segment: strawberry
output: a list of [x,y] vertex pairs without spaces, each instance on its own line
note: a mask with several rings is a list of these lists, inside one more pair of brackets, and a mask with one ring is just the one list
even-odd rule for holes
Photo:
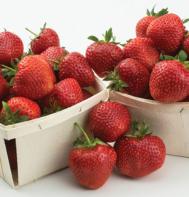
[[100,139],[105,142],[113,142],[115,141],[123,135],[127,133],[129,129],[130,125],[130,114],[126,107],[119,103],[111,101],[107,101],[99,104],[90,112],[89,117],[89,129],[92,134],[96,137]]
[[[57,101],[57,105],[56,106],[60,108],[66,108],[76,104],[82,101],[83,101],[83,97],[81,88],[76,80],[72,78],[68,78],[61,81],[54,85],[54,87],[51,93],[42,99],[43,107],[51,108],[55,103],[55,101]],[[45,106],[44,107],[44,102],[47,105]]]
[[86,142],[82,141],[81,139],[77,138],[77,140],[74,144],[78,143],[70,153],[68,159],[68,164],[70,168],[70,169],[79,183],[85,187],[91,189],[97,189],[103,186],[109,177],[115,165],[116,161],[116,153],[114,149],[110,145],[103,142],[96,138],[89,139],[85,132],[78,124],[79,123],[75,123],[80,129],[83,133],[84,137],[86,140]]
[[136,33],[136,37],[147,37],[147,33],[146,32],[149,25],[149,24],[157,18],[159,18],[159,17],[164,15],[168,13],[168,8],[164,9],[163,9],[157,13],[154,12],[154,10],[155,6],[154,6],[151,12],[147,9],[147,16],[144,17],[137,22],[136,29],[135,28]]
[[119,172],[130,177],[137,178],[146,176],[161,168],[164,163],[166,154],[166,148],[164,143],[159,137],[150,135],[151,134],[147,134],[149,127],[145,127],[145,123],[144,122],[140,129],[138,134],[134,132],[138,129],[137,126],[138,123],[135,121],[132,128],[133,128],[132,134],[127,136],[123,136],[115,142],[114,147],[116,151],[117,155],[117,158],[116,165]]
[[93,94],[87,90],[86,89],[82,89],[83,100],[85,100],[93,96]]
[[168,53],[173,53],[178,50],[181,45],[182,41],[184,37],[185,32],[185,28],[182,21],[178,15],[171,13],[170,13],[155,19],[157,20],[152,21],[148,27],[147,31],[147,35],[153,42],[156,45],[162,50]]
[[[45,57],[49,60],[50,68],[51,66],[52,70],[58,70],[61,68],[57,68],[61,65],[59,65],[61,61],[65,55],[69,53],[69,52],[62,47],[58,46],[53,46],[49,47],[44,51],[40,54]],[[65,53],[66,51],[66,54]]]
[[14,61],[15,61],[15,58],[20,59],[23,53],[24,47],[22,40],[15,34],[7,31],[5,29],[5,31],[0,33],[0,64],[4,64],[8,66],[12,65],[11,64],[11,60]]
[[179,58],[180,62],[172,57],[172,60],[167,60],[157,63],[152,71],[149,84],[151,96],[156,100],[162,102],[177,102],[182,100],[186,98],[189,94],[189,71],[184,67],[185,61],[187,57],[183,50],[179,54]]
[[141,64],[138,61],[131,58],[128,58],[123,60],[119,63],[117,65],[115,68],[114,73],[111,73],[110,75],[103,79],[103,80],[107,81],[111,80],[113,82],[106,88],[111,88],[109,89],[119,91],[123,92],[123,90],[129,94],[134,96],[141,97],[146,93],[149,85],[149,81],[150,75],[148,70]]
[[182,43],[182,49],[184,50],[188,57],[189,57],[189,35],[187,34],[183,40]]
[[3,102],[3,107],[0,112],[0,117],[2,124],[7,125],[25,121],[35,119],[40,117],[41,113],[41,111],[37,103],[29,99],[22,97],[13,97],[15,98],[11,98],[7,103]]
[[159,58],[160,54],[158,49],[149,38],[141,37],[137,38],[135,38],[131,40],[124,46],[123,51],[126,59],[127,58],[132,58],[136,60],[142,64],[144,66],[151,72],[151,71],[157,62],[159,62]]
[[40,55],[35,55],[33,56],[27,56],[22,59],[14,69],[9,67],[3,66],[10,70],[11,70],[9,74],[11,75],[15,75],[12,79],[9,85],[13,85],[13,91],[16,95],[28,98],[32,100],[39,99],[49,94],[52,90],[54,86],[54,83],[56,79],[52,70],[50,67],[48,62],[46,58]]
[[46,28],[46,22],[43,27],[38,35],[34,33],[30,30],[26,28],[26,30],[27,30],[34,35],[35,35],[35,38],[33,39],[32,40],[30,44],[31,44],[31,51],[32,51],[34,55],[39,54],[40,54],[44,51],[49,47],[54,46],[60,46],[60,42],[58,34],[52,29],[48,28]]
[[[90,36],[87,38],[95,42],[89,46],[86,51],[86,58],[88,62],[91,67],[99,77],[103,78],[103,77],[107,76],[106,70],[107,71],[113,71],[115,66],[122,60],[123,60],[124,56],[122,51],[121,48],[116,45],[116,44],[120,44],[115,42],[115,37],[113,37],[112,28],[110,28],[105,34],[104,36],[105,40],[100,40],[94,36]],[[112,42],[111,40],[112,38]]]
[[94,74],[85,57],[81,54],[77,52],[72,52],[70,53],[64,57],[60,64],[59,79],[62,80],[63,80],[67,78],[75,78],[81,87],[86,87],[91,86],[94,82],[95,78]]
[[9,94],[11,88],[9,87],[11,86],[4,85],[9,83],[7,81],[0,73],[0,99],[1,99],[8,94]]

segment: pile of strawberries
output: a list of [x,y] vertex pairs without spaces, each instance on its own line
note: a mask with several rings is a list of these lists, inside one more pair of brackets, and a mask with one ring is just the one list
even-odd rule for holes
[[[6,31],[0,33],[0,100],[2,104],[0,112],[0,123],[7,125],[34,119],[44,115],[48,115],[72,106],[92,96],[94,96],[84,88],[91,86],[94,82],[96,75],[106,81],[111,81],[107,88],[138,97],[155,100],[166,103],[170,102],[189,101],[189,76],[187,56],[189,56],[189,35],[183,24],[189,20],[181,20],[179,16],[168,12],[167,8],[155,14],[154,7],[150,13],[147,9],[148,16],[141,19],[136,26],[136,38],[130,40],[125,44],[121,44],[116,41],[111,28],[103,34],[104,40],[100,40],[94,36],[89,36],[88,39],[94,41],[86,50],[85,56],[77,52],[69,52],[64,48],[60,47],[60,42],[58,34],[53,30],[44,26],[38,35],[27,29],[31,33],[36,37],[30,42],[30,51],[25,54],[22,40],[16,34]],[[95,136],[90,140],[81,127],[76,123],[79,128],[84,134],[85,141],[78,138],[74,144],[78,144],[69,155],[69,166],[78,181],[86,187],[94,189],[101,187],[106,181],[110,175],[115,164],[121,173],[131,177],[140,177],[145,176],[160,168],[164,163],[166,151],[163,141],[157,137],[147,134],[148,128],[143,124],[140,129],[136,120],[133,124],[132,129],[132,135],[124,135],[129,131],[130,125],[130,114],[126,107],[118,103],[111,101],[105,101],[96,106],[90,113],[88,122],[90,132]],[[110,146],[108,142],[115,142],[114,147]],[[119,43],[123,48],[118,47]]]

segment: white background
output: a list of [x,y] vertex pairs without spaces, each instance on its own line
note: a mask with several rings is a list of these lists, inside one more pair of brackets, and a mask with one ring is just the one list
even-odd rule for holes
[[[34,38],[31,34],[25,30],[26,27],[38,34],[46,21],[47,27],[53,29],[59,34],[61,46],[64,46],[70,52],[77,51],[84,55],[87,47],[93,42],[86,38],[91,35],[95,35],[102,40],[102,34],[112,26],[114,36],[116,36],[116,41],[123,43],[127,40],[135,37],[135,27],[137,22],[146,15],[146,8],[151,9],[156,3],[155,12],[163,8],[169,7],[169,12],[179,15],[182,19],[189,18],[189,4],[188,0],[184,1],[175,1],[161,0],[157,1],[151,0],[65,0],[43,0],[45,1],[35,0],[30,1],[24,0],[0,0],[0,32],[4,31],[5,27],[7,31],[13,32],[19,36],[24,43],[24,49],[28,52],[28,45],[30,41],[29,37]],[[69,168],[45,177],[19,189],[14,190],[0,178],[0,196],[28,197],[31,196],[81,196],[106,196],[127,196],[136,197],[160,196],[164,197],[171,196],[177,196],[182,197],[189,196],[188,186],[189,178],[189,159],[180,157],[171,156],[167,156],[164,166],[156,172],[146,177],[139,179],[131,179],[119,174],[115,168],[112,174],[104,186],[97,190],[87,190],[80,186],[76,181]],[[189,23],[184,26],[189,29]]]

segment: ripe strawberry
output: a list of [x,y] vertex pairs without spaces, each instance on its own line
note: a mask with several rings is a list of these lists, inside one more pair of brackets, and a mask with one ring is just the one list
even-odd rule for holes
[[3,107],[0,112],[0,117],[2,124],[7,125],[14,124],[16,123],[34,119],[39,118],[41,114],[41,111],[37,103],[29,99],[22,97],[13,97],[15,98],[11,98],[7,103],[3,102]]
[[189,57],[189,35],[187,34],[183,40],[182,43],[182,49],[184,50],[188,57]]
[[148,70],[141,64],[138,61],[131,58],[127,58],[118,63],[114,70],[114,73],[111,74],[105,78],[103,79],[106,81],[112,80],[111,81],[113,82],[106,88],[110,88],[112,90],[121,91],[122,93],[124,88],[124,91],[131,95],[139,97],[143,97],[144,95],[147,91],[149,85],[149,81],[150,75]]
[[7,31],[5,31],[0,33],[0,64],[6,64],[4,65],[10,66],[11,64],[11,60],[14,61],[15,61],[15,58],[20,59],[23,53],[24,47],[22,40],[15,34]]
[[93,138],[90,140],[84,131],[78,124],[79,123],[75,123],[80,129],[83,133],[84,137],[86,140],[86,142],[82,141],[81,139],[77,138],[77,140],[74,144],[78,143],[78,145],[74,147],[74,149],[70,152],[68,160],[68,164],[72,172],[79,183],[87,188],[93,189],[97,189],[104,185],[107,180],[109,177],[115,165],[116,161],[116,153],[114,149],[110,145],[103,142],[96,138]]
[[83,100],[85,100],[93,96],[93,94],[87,90],[86,89],[82,89]]
[[8,94],[9,94],[11,88],[9,87],[11,86],[4,85],[9,83],[7,81],[0,73],[0,99],[1,99]]
[[145,176],[161,168],[164,163],[166,154],[166,149],[165,145],[162,140],[158,137],[154,136],[149,135],[151,134],[146,134],[148,130],[149,126],[145,128],[144,122],[140,129],[138,134],[134,134],[137,128],[137,122],[135,121],[133,125],[133,133],[132,135],[124,136],[117,140],[114,145],[117,154],[117,158],[116,165],[118,169],[122,174],[135,178],[137,178]]
[[96,137],[100,139],[105,142],[113,142],[115,141],[123,135],[127,133],[129,129],[130,125],[130,114],[126,107],[119,103],[111,101],[107,101],[99,104],[90,112],[89,117],[89,129],[92,134]]
[[[59,65],[61,61],[65,55],[69,53],[69,52],[62,47],[58,46],[53,46],[49,47],[44,51],[40,54],[45,57],[49,60],[50,67],[51,65],[52,70],[60,70],[57,68],[61,65]],[[66,50],[66,54],[65,53]]]
[[[90,36],[87,38],[95,42],[89,46],[86,51],[86,58],[88,62],[91,67],[99,77],[103,77],[107,76],[107,73],[104,72],[109,71],[113,71],[115,66],[122,60],[123,60],[124,56],[122,51],[121,48],[116,45],[116,44],[120,44],[115,42],[115,37],[113,37],[112,30],[112,28],[110,28],[107,32],[106,30],[105,37],[104,35],[105,40],[100,40],[94,36]],[[110,40],[113,39],[113,40],[111,43]]]
[[164,15],[168,13],[167,9],[169,8],[163,9],[157,13],[154,12],[154,10],[155,6],[154,6],[151,12],[147,9],[147,16],[143,17],[142,19],[137,22],[136,29],[135,28],[136,33],[136,37],[147,37],[147,33],[146,32],[149,25],[149,24],[157,18],[159,18],[159,17]]
[[22,59],[14,69],[13,68],[5,67],[10,70],[11,75],[15,75],[12,79],[9,85],[13,85],[13,91],[16,95],[28,98],[32,100],[39,99],[43,97],[51,92],[54,86],[53,82],[55,82],[55,77],[53,71],[52,71],[46,58],[40,55],[36,55],[32,56],[27,56]]
[[157,19],[151,22],[147,30],[147,35],[153,42],[156,45],[162,50],[169,53],[173,53],[178,50],[181,45],[182,41],[184,37],[185,32],[185,28],[182,21],[178,15],[171,13],[160,17]]
[[89,65],[85,57],[81,54],[77,52],[72,52],[70,53],[64,57],[60,64],[59,79],[62,80],[66,79],[67,78],[75,78],[81,87],[86,87],[90,86],[94,83],[95,77],[93,71]]
[[60,43],[58,34],[53,30],[49,28],[46,28],[46,22],[43,27],[38,35],[34,33],[28,29],[26,27],[26,31],[27,30],[34,35],[35,35],[35,37],[31,42],[31,51],[32,51],[34,55],[39,54],[40,54],[44,51],[49,47],[54,46],[60,46]]
[[151,72],[151,71],[157,62],[159,62],[159,58],[160,54],[158,49],[149,38],[141,37],[137,38],[135,38],[130,41],[124,46],[123,51],[126,59],[127,58],[132,58],[136,60],[142,64],[144,66]]
[[[174,60],[174,58],[171,60],[167,60],[157,63],[152,71],[149,84],[150,90],[150,92],[153,98],[158,101],[165,102],[177,102],[182,100],[186,98],[189,94],[189,72],[184,66],[184,62],[187,56],[186,55],[182,50],[179,54],[181,63],[177,60]],[[184,54],[184,58],[182,60],[182,54]]]
[[55,85],[51,93],[45,97],[44,96],[45,103],[47,103],[47,99],[49,100],[50,98],[50,104],[47,105],[47,107],[51,105],[54,105],[54,102],[57,101],[57,106],[61,108],[66,108],[76,104],[82,101],[83,101],[83,97],[81,88],[76,80],[72,78],[68,78],[61,81],[56,84]]

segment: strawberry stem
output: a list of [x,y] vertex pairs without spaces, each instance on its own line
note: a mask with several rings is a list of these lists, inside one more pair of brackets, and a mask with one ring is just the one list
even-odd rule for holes
[[59,64],[59,62],[51,59],[49,59],[47,60],[58,64]]
[[25,28],[25,29],[37,37],[39,36],[27,28]]

